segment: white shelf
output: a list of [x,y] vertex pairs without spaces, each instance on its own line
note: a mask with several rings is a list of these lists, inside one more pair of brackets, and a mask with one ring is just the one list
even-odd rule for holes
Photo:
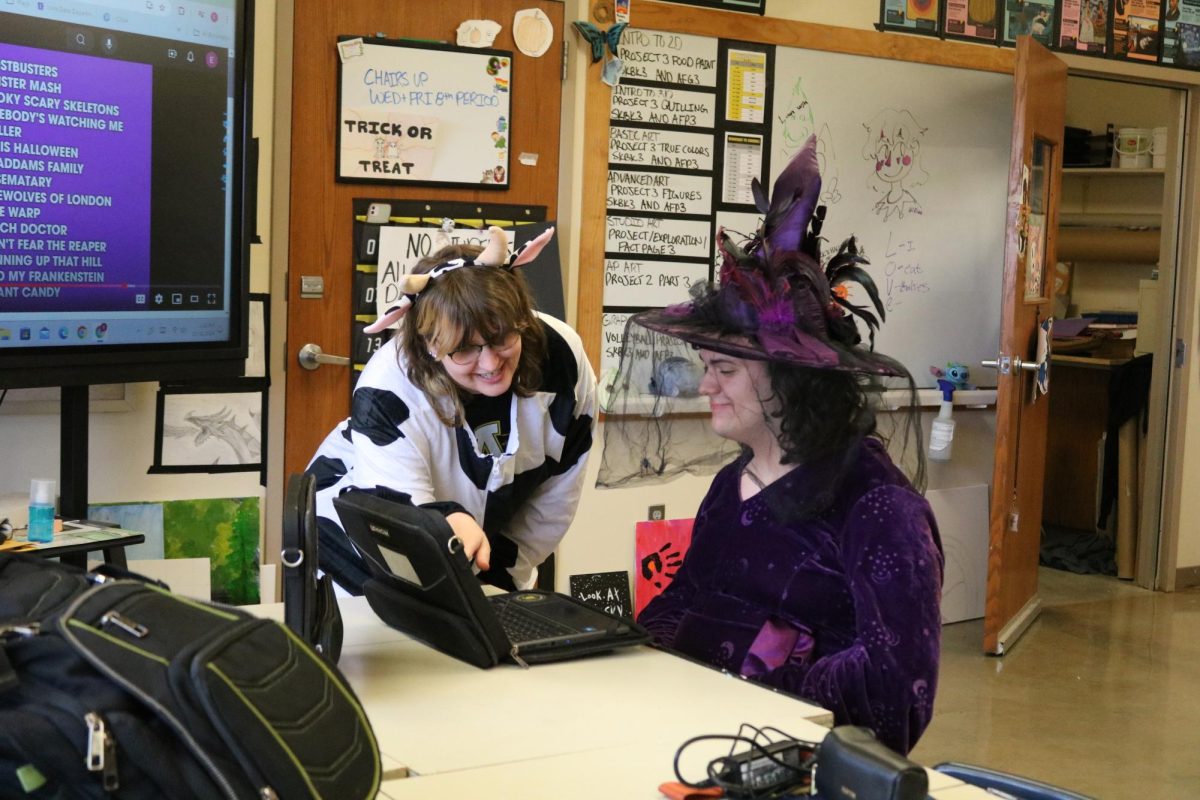
[[1072,211],[1061,211],[1059,217],[1059,228],[1067,227],[1145,229],[1147,228],[1160,229],[1162,222],[1161,214],[1114,213],[1110,214]]
[[1074,168],[1063,170],[1059,224],[1110,227],[1159,227],[1162,223],[1163,195],[1165,183],[1165,169]]
[[[955,390],[953,403],[955,407],[980,408],[995,405],[997,390],[993,388]],[[886,410],[893,411],[909,406],[909,390],[889,390],[884,393],[882,405]],[[921,407],[938,408],[942,400],[942,391],[936,388],[922,388],[917,390],[917,405]],[[981,369],[981,371],[990,373],[990,371]]]

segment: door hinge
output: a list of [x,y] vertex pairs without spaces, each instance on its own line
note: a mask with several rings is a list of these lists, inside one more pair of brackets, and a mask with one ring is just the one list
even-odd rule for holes
[[565,37],[562,41],[562,60],[561,81],[566,83],[568,70],[569,46],[569,41]]
[[1186,361],[1186,343],[1182,338],[1177,338],[1175,342],[1175,347],[1174,362],[1175,368],[1180,369],[1183,367]]

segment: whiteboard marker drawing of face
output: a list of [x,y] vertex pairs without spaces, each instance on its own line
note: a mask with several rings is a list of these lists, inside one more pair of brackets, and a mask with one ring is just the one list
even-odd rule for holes
[[867,182],[869,188],[879,193],[880,197],[873,209],[885,221],[894,216],[901,220],[907,213],[922,214],[922,207],[910,190],[926,183],[929,174],[920,166],[921,141],[927,129],[920,126],[909,110],[884,109],[865,125],[866,140],[862,149],[863,160],[873,163],[873,170]]

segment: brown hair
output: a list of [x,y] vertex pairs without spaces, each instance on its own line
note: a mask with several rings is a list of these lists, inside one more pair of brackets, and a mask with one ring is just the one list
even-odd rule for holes
[[[446,273],[431,281],[403,319],[400,345],[408,361],[408,378],[426,394],[442,422],[450,427],[461,424],[464,418],[461,387],[448,375],[440,361],[441,357],[471,342],[477,334],[486,342],[500,341],[509,332],[516,331],[522,336],[522,351],[513,379],[513,391],[520,396],[532,396],[541,384],[543,363],[547,352],[546,335],[534,311],[533,299],[524,277],[518,272],[499,267],[467,266]],[[450,245],[419,261],[413,269],[414,274],[426,273],[450,260],[475,258],[483,249],[476,246]]]

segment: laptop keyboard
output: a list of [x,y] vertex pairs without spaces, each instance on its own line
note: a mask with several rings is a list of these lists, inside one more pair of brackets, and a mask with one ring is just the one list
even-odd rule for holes
[[520,643],[552,638],[573,634],[575,630],[567,626],[535,614],[511,602],[510,598],[503,596],[490,596],[489,599],[510,642]]

